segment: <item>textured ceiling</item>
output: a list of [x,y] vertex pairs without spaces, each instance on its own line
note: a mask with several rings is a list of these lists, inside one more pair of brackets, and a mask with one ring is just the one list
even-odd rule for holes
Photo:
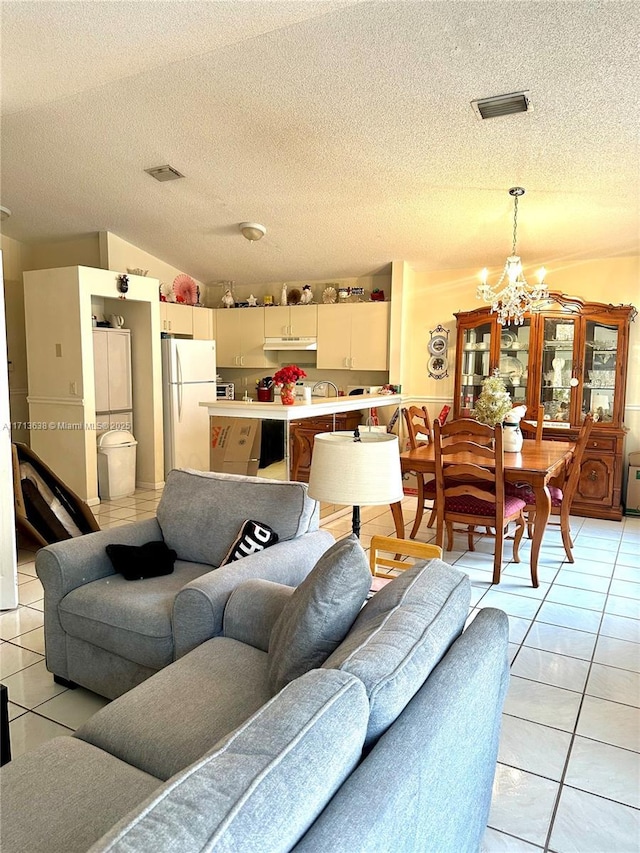
[[[526,264],[559,265],[568,260],[639,252],[640,221],[640,5],[636,2],[516,2],[340,2],[336,1],[128,2],[19,2],[4,0],[0,9],[2,47],[1,202],[13,211],[3,233],[23,242],[58,239],[106,229],[203,280],[232,279],[238,282],[333,278],[369,274],[400,258],[419,269],[500,266],[510,251],[513,203],[506,190],[516,184],[527,188],[519,210],[518,249]],[[470,100],[525,89],[531,92],[533,112],[483,121],[476,119]],[[158,184],[143,169],[168,163],[187,176],[183,180]],[[236,226],[243,220],[263,222],[268,236],[249,245]]]

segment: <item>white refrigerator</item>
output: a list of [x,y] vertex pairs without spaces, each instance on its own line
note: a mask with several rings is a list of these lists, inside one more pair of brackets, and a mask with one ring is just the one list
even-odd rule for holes
[[164,450],[165,476],[172,468],[187,468],[206,471],[210,469],[209,458],[210,452],[209,421],[208,409],[198,404],[216,400],[216,358],[215,341],[167,338],[162,340],[164,432]]

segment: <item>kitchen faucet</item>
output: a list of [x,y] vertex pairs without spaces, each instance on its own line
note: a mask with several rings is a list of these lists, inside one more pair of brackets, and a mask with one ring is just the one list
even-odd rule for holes
[[336,396],[339,396],[339,391],[337,386],[334,382],[326,380],[320,380],[315,383],[312,387],[312,395],[318,386],[322,385],[331,386],[334,390]]

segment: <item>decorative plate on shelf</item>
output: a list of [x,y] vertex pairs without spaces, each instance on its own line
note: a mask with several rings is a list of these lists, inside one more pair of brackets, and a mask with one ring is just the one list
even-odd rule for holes
[[499,372],[502,377],[515,378],[521,378],[524,372],[524,365],[516,358],[508,356],[502,356],[500,359],[499,368]]
[[197,286],[195,281],[189,276],[185,274],[181,274],[174,279],[173,286],[173,290],[176,296],[176,300],[188,305],[195,305],[197,301]]
[[507,331],[503,331],[501,335],[501,347],[506,349],[510,348],[516,340],[516,336],[512,333]]
[[296,305],[300,303],[301,298],[302,294],[300,290],[296,288],[292,288],[288,293],[287,298],[287,303],[290,305]]
[[322,297],[323,303],[328,304],[332,304],[336,303],[337,299],[337,293],[334,287],[329,286],[324,289]]

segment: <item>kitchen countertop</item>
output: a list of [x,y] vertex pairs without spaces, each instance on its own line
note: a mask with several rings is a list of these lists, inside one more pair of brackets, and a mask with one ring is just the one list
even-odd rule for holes
[[219,399],[214,402],[201,402],[200,406],[208,408],[210,416],[220,416],[276,420],[288,422],[305,418],[356,410],[393,405],[400,406],[403,398],[399,393],[388,395],[365,395],[337,396],[315,398],[309,403],[298,401],[292,405],[283,405],[278,398],[272,403],[263,402]]

